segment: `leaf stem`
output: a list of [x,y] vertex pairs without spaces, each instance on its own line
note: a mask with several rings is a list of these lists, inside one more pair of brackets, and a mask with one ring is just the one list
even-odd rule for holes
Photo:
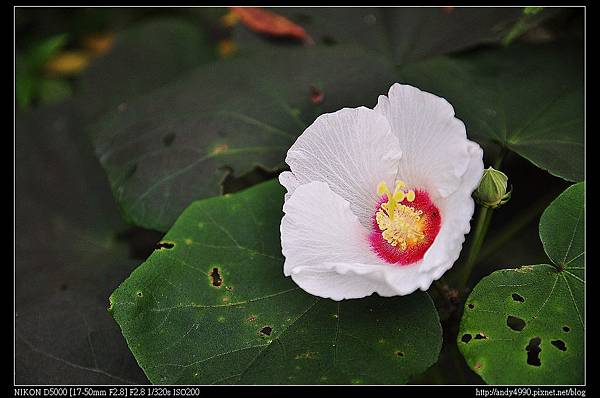
[[528,208],[515,217],[516,221],[507,226],[489,241],[480,253],[480,260],[487,258],[498,250],[526,227],[540,215],[556,195],[552,191],[552,194],[548,194],[544,196],[533,205]]
[[517,38],[522,35],[533,26],[535,25],[535,19],[533,16],[541,11],[542,11],[543,7],[525,7],[520,17],[507,34],[503,37],[502,41],[502,45],[508,46]]
[[499,170],[502,163],[508,153],[508,149],[506,146],[502,146],[500,151],[497,157],[494,162],[493,167],[494,169]]

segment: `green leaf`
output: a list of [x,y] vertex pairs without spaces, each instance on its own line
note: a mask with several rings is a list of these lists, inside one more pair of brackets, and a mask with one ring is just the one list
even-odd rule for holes
[[583,240],[584,182],[569,187],[545,210],[540,222],[540,233],[546,252],[555,265],[543,264],[497,271],[482,279],[467,299],[457,342],[469,366],[489,384],[582,384],[584,380],[584,299],[585,277]]
[[540,221],[540,239],[549,258],[560,268],[568,268],[572,271],[584,266],[584,207],[583,202],[585,185],[581,183],[573,186],[560,195],[547,209],[543,214]]
[[126,226],[121,221],[104,174],[82,129],[81,121],[71,100],[51,106],[43,106],[26,113],[17,113],[15,124],[15,244],[14,248],[15,296],[15,381],[19,384],[138,384],[147,382],[122,338],[119,329],[106,311],[106,298],[117,284],[131,272],[137,262],[130,258],[128,245],[117,237]]
[[[464,49],[485,42],[499,41],[520,17],[523,9],[515,7],[500,8],[470,7],[372,8],[359,7],[337,8],[275,8],[271,10],[288,18],[303,27],[316,43],[328,45],[347,44],[356,45],[385,54],[396,64],[403,64],[430,57]],[[267,45],[264,38],[240,24],[234,31],[234,36],[242,51],[249,51]],[[535,19],[539,21],[557,13],[558,9],[544,11]],[[287,41],[271,41],[270,44],[291,44]]]
[[41,102],[46,104],[49,103],[58,102],[64,100],[72,95],[72,91],[71,86],[67,80],[55,79],[41,79],[39,90],[40,90],[40,98]]
[[114,46],[109,53],[95,60],[81,77],[81,99],[84,104],[84,110],[87,118],[92,120],[103,113],[117,108],[131,98],[142,95],[180,77],[189,70],[214,59],[214,52],[206,34],[196,26],[184,20],[175,17],[152,20],[123,31],[116,36]]
[[58,52],[67,42],[67,34],[60,34],[37,43],[26,51],[25,54],[17,54],[15,66],[15,88],[16,100],[20,109],[27,109],[39,94],[40,88],[42,84],[41,70],[48,60]]
[[403,383],[436,362],[441,346],[441,329],[437,313],[429,296],[421,291],[405,297],[384,298],[376,297],[338,302],[309,295],[284,276],[279,234],[284,191],[276,181],[269,181],[239,193],[195,202],[186,209],[152,255],[110,296],[111,310],[139,364],[153,383],[215,384],[220,383],[261,384],[355,384]]
[[36,77],[30,74],[22,72],[17,72],[15,78],[15,89],[16,101],[20,109],[27,109],[35,97],[38,81]]
[[[194,200],[222,194],[222,180],[229,175],[241,176],[259,165],[269,169],[281,167],[287,150],[299,135],[318,115],[345,107],[374,106],[379,94],[385,93],[395,80],[395,72],[392,66],[380,57],[349,47],[324,48],[300,49],[278,49],[211,64],[197,69],[174,83],[144,96],[109,114],[91,127],[97,154],[108,175],[116,198],[128,219],[135,224],[163,231],[167,230],[187,205]],[[324,96],[322,102],[311,99],[311,87],[318,89]]]
[[554,175],[573,181],[583,180],[584,151],[583,140],[583,56],[581,42],[546,45],[521,45],[502,50],[488,50],[456,57],[443,57],[405,67],[399,72],[403,82],[411,84],[445,98],[455,107],[457,116],[465,122],[469,136],[476,140],[494,142],[515,152]]
[[31,72],[39,71],[50,59],[53,56],[66,45],[68,36],[65,34],[60,34],[47,39],[37,44],[30,49],[27,54],[23,66],[27,70]]

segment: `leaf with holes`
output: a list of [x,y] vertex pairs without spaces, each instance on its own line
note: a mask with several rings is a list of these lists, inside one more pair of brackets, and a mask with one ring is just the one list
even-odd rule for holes
[[483,51],[458,57],[444,57],[408,66],[399,72],[403,82],[412,84],[446,98],[455,108],[458,117],[465,122],[470,136],[479,141],[494,142],[515,152],[552,174],[571,181],[583,180],[584,151],[583,112],[583,55],[581,42],[546,45],[521,45],[502,50]]
[[215,384],[219,383],[242,384],[394,384],[406,382],[410,377],[423,371],[436,361],[441,347],[441,328],[437,313],[429,296],[421,291],[405,297],[384,298],[376,297],[338,302],[309,295],[284,276],[279,236],[284,190],[276,181],[269,181],[239,193],[195,202],[187,208],[164,238],[163,243],[110,297],[111,310],[139,364],[153,383]]
[[[340,8],[330,7],[308,8],[287,7],[272,10],[301,26],[316,43],[331,46],[351,43],[385,55],[396,64],[405,64],[430,57],[464,49],[483,43],[500,41],[523,16],[523,8],[447,7],[406,7],[388,8],[356,7]],[[234,38],[242,51],[250,51],[270,45],[299,45],[299,42],[269,40],[251,31],[247,27],[239,25],[234,31]],[[559,12],[559,9],[545,9],[540,13],[527,18],[529,27]]]
[[[259,53],[254,56],[222,61],[199,68],[174,83],[131,102],[100,120],[92,128],[97,153],[109,177],[114,194],[128,219],[135,224],[163,231],[167,230],[186,206],[194,200],[222,194],[222,180],[230,174],[243,175],[259,165],[269,169],[282,166],[287,150],[299,135],[318,115],[345,107],[375,104],[378,95],[385,92],[396,78],[394,68],[382,59],[353,48],[324,49],[314,48],[308,51],[300,49],[282,49]],[[323,95],[315,102],[313,88],[319,89]]]
[[545,211],[540,220],[540,236],[553,265],[543,264],[497,271],[481,280],[467,300],[460,328],[457,344],[471,368],[490,384],[584,384],[584,326],[585,322],[584,305],[585,274],[584,263],[584,182],[569,187]]

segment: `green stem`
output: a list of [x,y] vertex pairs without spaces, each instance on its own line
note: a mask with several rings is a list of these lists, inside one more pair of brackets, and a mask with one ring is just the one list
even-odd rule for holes
[[505,36],[502,40],[502,45],[506,46],[510,45],[516,38],[523,34],[527,30],[527,26],[525,22],[526,16],[522,16],[513,26],[509,32]]
[[466,262],[459,276],[458,284],[460,288],[465,288],[476,262],[492,218],[493,209],[484,206],[480,206],[478,214],[475,229],[473,235],[473,239],[469,248]]
[[[472,235],[472,239],[467,256],[466,263],[461,268],[457,275],[453,278],[455,282],[460,289],[464,289],[466,287],[473,269],[478,259],[479,254],[487,233],[492,217],[493,209],[484,206],[480,206],[478,212],[477,218],[474,231]],[[509,153],[507,146],[502,146],[493,164],[494,169],[499,170],[502,163],[505,158]]]
[[511,29],[505,36],[502,40],[502,44],[506,46],[510,45],[514,40],[523,34],[533,26],[535,25],[535,20],[536,20],[533,16],[541,11],[542,11],[543,7],[525,7],[521,16]]

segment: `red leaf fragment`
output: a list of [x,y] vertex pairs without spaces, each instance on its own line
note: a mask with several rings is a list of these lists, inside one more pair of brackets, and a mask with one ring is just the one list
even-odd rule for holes
[[257,32],[273,36],[294,38],[311,44],[313,41],[303,28],[290,20],[278,14],[256,7],[230,7],[231,11],[239,16],[243,24],[250,29]]

